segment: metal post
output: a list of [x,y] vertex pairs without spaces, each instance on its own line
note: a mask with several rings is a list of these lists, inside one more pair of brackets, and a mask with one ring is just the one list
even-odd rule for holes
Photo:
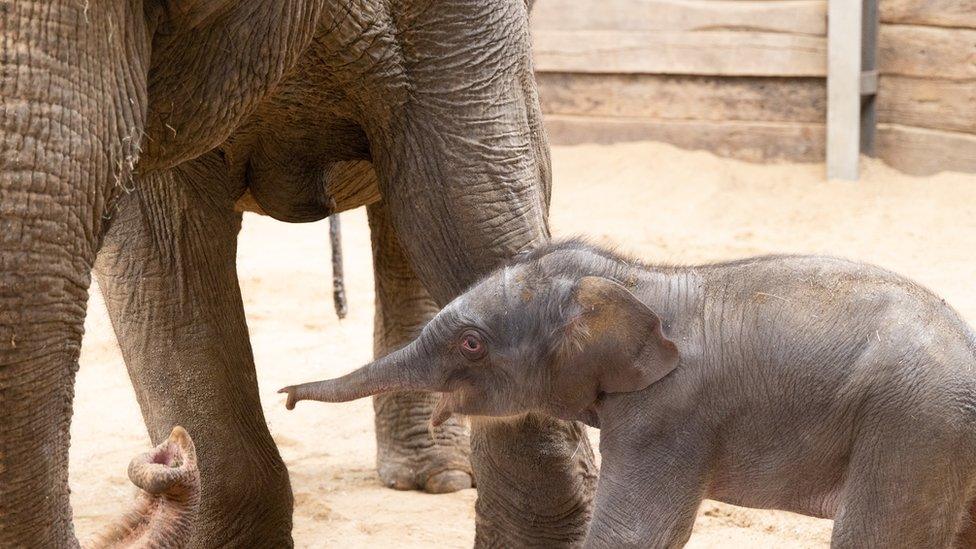
[[860,145],[861,152],[870,156],[875,156],[876,110],[876,101],[878,86],[877,57],[878,28],[879,24],[878,0],[863,0],[862,21],[861,68],[862,73],[861,86],[861,100]]

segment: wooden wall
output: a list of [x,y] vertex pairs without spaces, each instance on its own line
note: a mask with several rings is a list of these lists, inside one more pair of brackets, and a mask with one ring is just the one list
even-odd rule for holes
[[[609,142],[650,139],[754,161],[786,160],[823,161],[826,105],[826,0],[536,0],[532,18],[535,67],[550,136],[554,143]],[[883,25],[880,33],[879,154],[900,168],[921,173],[943,168],[976,171],[976,0],[880,0]]]
[[929,173],[945,169],[976,173],[976,0],[878,0],[882,24],[879,35],[879,56],[878,135],[879,155],[894,166],[911,173]]

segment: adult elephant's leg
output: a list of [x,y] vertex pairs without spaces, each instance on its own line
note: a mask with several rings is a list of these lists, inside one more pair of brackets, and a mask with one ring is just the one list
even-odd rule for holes
[[[587,529],[597,472],[583,426],[532,414],[511,420],[472,420],[471,462],[478,489],[476,508],[476,547],[569,547],[579,545]],[[478,177],[457,179],[467,184],[388,186],[383,188],[401,244],[422,282],[439,304],[445,304],[476,279],[521,250],[543,243],[548,237],[545,219],[545,188],[528,175],[521,182],[499,185],[471,183]],[[425,153],[416,152],[420,159]]]
[[164,440],[174,425],[183,425],[196,440],[202,484],[200,516],[192,547],[276,547],[290,545],[292,496],[285,468],[269,433],[260,404],[254,366],[236,272],[236,242],[241,220],[222,182],[223,163],[212,154],[170,172],[147,178],[136,192],[126,196],[96,264],[99,280],[153,444]]
[[[405,83],[392,78],[384,100],[397,108],[378,109],[361,121],[369,141],[371,158],[398,237],[418,276],[438,304],[443,305],[512,255],[548,241],[549,157],[531,63],[527,6],[524,0],[478,1],[438,1],[405,13],[396,38],[404,45],[396,52],[407,59],[390,70],[392,74],[406,66]],[[589,518],[596,471],[582,425],[527,415],[511,421],[473,421],[471,438],[473,471],[478,487],[476,543],[481,546],[574,546],[583,539]]]
[[[582,424],[559,421],[536,415],[529,415],[513,420],[472,420],[471,461],[478,488],[476,508],[476,545],[480,547],[575,546],[581,541],[586,531],[597,471],[593,462],[593,456]],[[448,286],[449,279],[435,273],[459,273],[459,269],[469,269],[468,280],[474,280],[481,271],[474,266],[483,261],[493,265],[536,241],[532,237],[543,239],[539,229],[527,225],[530,216],[506,215],[499,210],[516,209],[518,204],[494,203],[490,210],[508,221],[505,226],[484,225],[480,216],[451,203],[446,193],[424,193],[422,201],[436,204],[433,213],[418,207],[418,202],[391,202],[399,233],[413,236],[402,241],[412,263],[425,265],[421,271],[428,274],[422,279],[435,295],[448,296],[459,294],[463,286]],[[477,263],[469,259],[464,250],[479,250]],[[525,235],[524,241],[507,240],[513,235]],[[469,221],[452,224],[451,219]],[[441,297],[442,304],[450,297]]]
[[[434,429],[428,429],[429,420],[436,398],[424,392],[399,392],[374,397],[378,471],[382,480],[389,486],[399,489],[421,489],[435,493],[452,492],[472,486],[468,429],[461,420],[453,419]],[[414,272],[401,247],[391,223],[389,211],[381,201],[367,207],[372,244],[376,294],[376,311],[374,325],[374,355],[381,357],[405,345],[415,338],[423,327],[438,312],[438,307]]]
[[115,195],[131,183],[131,167],[138,158],[138,145],[144,122],[149,39],[141,20],[143,9],[138,2],[0,1],[0,547],[76,547],[71,518],[68,479],[68,450],[75,375],[84,327],[91,268],[104,226],[104,215]]

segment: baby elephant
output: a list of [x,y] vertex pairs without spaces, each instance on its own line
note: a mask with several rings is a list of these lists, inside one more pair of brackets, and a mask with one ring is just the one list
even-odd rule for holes
[[835,519],[832,547],[909,548],[971,546],[976,538],[972,521],[976,488],[976,342],[970,329],[943,300],[912,282],[879,268],[827,257],[771,256],[697,267],[647,266],[575,240],[532,251],[490,275],[442,310],[410,345],[341,378],[287,387],[289,409],[299,400],[340,402],[398,389],[443,392],[431,421],[437,425],[454,413],[495,417],[540,412],[601,427],[602,469],[586,547],[679,547],[689,539],[698,506],[705,497],[743,506],[776,509]]

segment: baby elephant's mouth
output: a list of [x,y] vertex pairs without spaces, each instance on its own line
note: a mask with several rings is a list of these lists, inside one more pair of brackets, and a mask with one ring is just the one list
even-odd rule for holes
[[432,413],[430,421],[431,426],[436,427],[447,421],[458,407],[456,392],[442,393]]

